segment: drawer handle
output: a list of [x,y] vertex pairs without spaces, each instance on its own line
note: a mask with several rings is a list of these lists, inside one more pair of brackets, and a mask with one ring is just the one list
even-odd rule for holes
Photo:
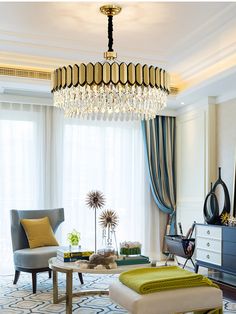
[[210,247],[210,243],[208,241],[207,246]]
[[206,256],[208,260],[209,258],[210,260],[210,255],[209,254]]
[[210,235],[210,230],[207,230],[207,234]]

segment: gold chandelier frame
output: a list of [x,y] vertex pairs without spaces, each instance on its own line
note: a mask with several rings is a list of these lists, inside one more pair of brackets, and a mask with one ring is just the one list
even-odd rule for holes
[[99,85],[103,83],[107,85],[111,83],[115,85],[119,83],[124,84],[134,85],[157,88],[166,91],[169,95],[170,89],[170,81],[169,74],[164,70],[157,67],[145,65],[129,63],[128,65],[124,63],[119,64],[115,62],[111,63],[106,62],[103,64],[98,62],[94,64],[90,63],[86,64],[82,63],[79,65],[76,64],[72,66],[70,64],[69,66],[56,69],[53,73],[53,85],[52,92],[68,87],[75,86],[73,87],[88,85],[90,86],[94,84]]

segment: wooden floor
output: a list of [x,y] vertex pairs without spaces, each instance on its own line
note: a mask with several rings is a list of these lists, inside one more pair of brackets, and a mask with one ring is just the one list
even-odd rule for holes
[[224,298],[225,298],[233,302],[236,302],[236,287],[231,286],[226,284],[220,283],[216,281],[214,281],[215,283],[219,285],[219,286],[223,292],[223,294]]
[[[201,267],[199,269],[199,273],[210,278],[213,281],[220,287],[223,292],[223,297],[233,302],[236,302],[236,276],[220,272],[205,268]],[[188,268],[188,270],[193,271],[191,268]]]
[[216,284],[218,284],[223,292],[223,295],[225,298],[230,300],[236,302],[236,276],[228,274],[215,271],[211,270],[209,270],[208,273],[208,277],[213,280]]

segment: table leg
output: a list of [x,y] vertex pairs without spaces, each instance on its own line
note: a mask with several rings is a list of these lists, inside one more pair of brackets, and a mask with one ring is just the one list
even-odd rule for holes
[[72,279],[73,273],[70,269],[66,274],[66,314],[71,314],[72,312]]
[[56,304],[58,303],[58,274],[56,270],[53,270],[53,303]]

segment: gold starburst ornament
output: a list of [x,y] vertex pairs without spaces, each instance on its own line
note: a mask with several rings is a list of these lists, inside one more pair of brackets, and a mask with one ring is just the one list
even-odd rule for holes
[[116,212],[112,210],[104,210],[101,214],[99,218],[100,220],[100,225],[104,228],[111,227],[109,228],[115,229],[117,227],[119,220],[118,216]]
[[105,198],[102,192],[101,192],[97,190],[95,191],[91,191],[88,193],[85,201],[87,206],[94,209],[94,215],[95,221],[94,219],[95,235],[95,254],[97,251],[97,215],[96,211],[104,206],[105,202]]
[[91,191],[87,194],[86,201],[86,205],[90,208],[97,209],[103,207],[105,203],[105,198],[102,192],[98,191]]

